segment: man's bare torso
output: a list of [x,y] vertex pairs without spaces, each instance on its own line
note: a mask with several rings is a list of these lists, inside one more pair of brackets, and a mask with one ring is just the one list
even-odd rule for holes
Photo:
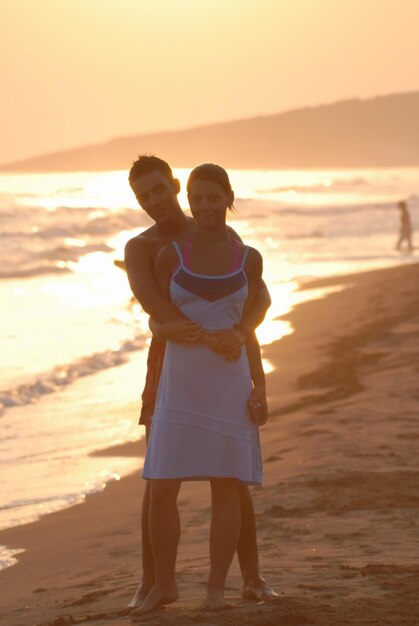
[[153,262],[154,263],[160,250],[174,241],[184,239],[191,235],[196,231],[197,227],[195,220],[191,217],[185,216],[185,220],[183,223],[183,228],[165,232],[158,229],[156,224],[139,234],[130,241],[134,242],[137,240],[139,245],[147,249],[149,255]]

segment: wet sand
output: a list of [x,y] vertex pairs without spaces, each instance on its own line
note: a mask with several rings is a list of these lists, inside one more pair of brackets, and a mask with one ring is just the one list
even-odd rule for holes
[[[264,354],[277,368],[268,377],[271,417],[261,432],[265,462],[265,486],[253,490],[257,519],[262,573],[280,594],[278,603],[260,604],[240,598],[241,579],[236,561],[228,578],[226,598],[230,608],[214,614],[200,609],[208,573],[209,489],[206,483],[185,483],[179,498],[183,531],[178,560],[180,598],[177,603],[134,620],[117,614],[131,599],[139,580],[139,517],[143,484],[138,474],[108,485],[104,492],[87,497],[86,503],[45,517],[35,523],[0,532],[0,544],[25,549],[14,566],[0,572],[0,624],[7,626],[64,626],[68,624],[120,625],[145,622],[151,626],[193,624],[229,626],[347,626],[413,626],[419,624],[419,411],[419,264],[312,282],[310,289],[339,285],[343,289],[322,299],[301,303],[288,317],[296,332],[265,348]],[[120,447],[120,453],[141,457],[143,451],[141,442]],[[133,421],[138,409],[133,406]]]

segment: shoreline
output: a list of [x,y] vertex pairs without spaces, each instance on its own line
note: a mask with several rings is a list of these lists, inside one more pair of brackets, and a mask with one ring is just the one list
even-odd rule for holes
[[[313,280],[302,285],[300,290],[342,285],[346,288],[299,304],[282,319],[292,322],[295,332],[263,348],[263,357],[274,363],[276,369],[267,376],[271,418],[261,432],[265,463],[265,487],[253,490],[258,528],[261,572],[282,595],[278,604],[259,606],[240,599],[240,578],[237,562],[232,565],[226,596],[233,609],[215,615],[198,610],[208,565],[209,493],[198,483],[184,484],[179,499],[183,530],[178,564],[181,598],[173,607],[146,615],[151,626],[199,621],[204,624],[252,624],[261,617],[264,624],[351,624],[407,624],[419,606],[413,592],[419,585],[419,568],[414,562],[413,544],[419,510],[418,479],[415,444],[419,438],[417,376],[419,345],[419,263],[405,266]],[[46,516],[33,523],[0,531],[0,544],[26,551],[18,556],[18,563],[0,572],[0,580],[7,599],[0,607],[0,623],[9,626],[39,625],[82,623],[97,617],[94,624],[128,624],[132,620],[117,613],[130,599],[138,582],[140,509],[142,483],[137,473],[108,484],[104,491],[87,497],[84,503]],[[144,439],[118,447],[118,453],[143,456]]]

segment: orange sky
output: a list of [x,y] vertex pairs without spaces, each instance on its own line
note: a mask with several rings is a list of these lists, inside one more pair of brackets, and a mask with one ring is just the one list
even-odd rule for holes
[[0,75],[2,91],[0,125],[0,163],[70,147],[103,141],[117,136],[180,128],[283,111],[291,108],[343,99],[419,90],[419,47],[417,41],[419,18],[419,0],[0,0]]

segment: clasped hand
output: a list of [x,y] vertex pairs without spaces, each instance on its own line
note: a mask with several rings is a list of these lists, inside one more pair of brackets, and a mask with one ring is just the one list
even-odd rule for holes
[[208,347],[213,351],[218,354],[229,360],[237,360],[240,358],[241,348],[246,342],[247,337],[246,334],[235,328],[217,331],[204,331],[201,340]]
[[211,331],[206,331],[198,324],[189,320],[178,320],[158,325],[158,335],[163,339],[176,342],[186,346],[190,346],[196,343],[204,344],[214,352],[222,356],[228,360],[236,360],[240,357],[241,347],[246,343],[247,335],[239,329],[235,328],[223,330]]

